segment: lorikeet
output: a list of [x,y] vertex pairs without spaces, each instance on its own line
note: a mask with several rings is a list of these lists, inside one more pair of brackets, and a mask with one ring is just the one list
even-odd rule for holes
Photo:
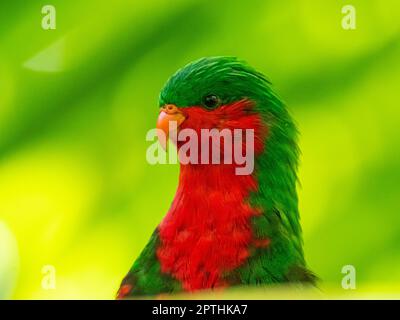
[[303,253],[296,187],[299,150],[297,143],[297,129],[284,104],[272,90],[270,82],[261,74],[244,62],[232,57],[207,57],[191,63],[176,72],[167,82],[160,95],[160,114],[157,126],[164,130],[169,121],[177,121],[179,131],[189,127],[199,133],[203,128],[230,129],[254,129],[254,171],[247,175],[237,175],[234,169],[236,163],[206,164],[181,164],[178,188],[170,209],[151,237],[148,243],[122,282],[117,297],[121,298],[243,285],[247,286],[294,282],[315,283],[316,277],[307,269]]

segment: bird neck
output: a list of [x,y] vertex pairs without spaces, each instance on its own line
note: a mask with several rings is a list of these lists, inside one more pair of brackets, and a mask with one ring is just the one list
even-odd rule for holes
[[157,256],[163,272],[171,274],[182,283],[184,289],[190,291],[225,286],[229,285],[223,275],[243,264],[250,255],[251,242],[255,241],[251,226],[251,218],[260,213],[246,202],[250,193],[257,190],[257,183],[253,175],[241,176],[235,175],[234,165],[187,165],[181,167],[179,186],[169,211],[159,226],[160,245],[157,250]]

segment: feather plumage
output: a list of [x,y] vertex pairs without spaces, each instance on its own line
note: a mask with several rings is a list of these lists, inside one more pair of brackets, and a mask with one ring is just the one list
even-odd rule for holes
[[[234,165],[197,164],[181,165],[179,185],[172,206],[122,283],[119,297],[175,292],[183,290],[188,291],[235,285],[259,285],[286,282],[315,282],[316,277],[307,269],[303,253],[296,187],[299,150],[297,143],[298,132],[292,118],[283,103],[271,89],[271,83],[261,74],[243,62],[233,57],[212,57],[198,60],[186,66],[171,77],[160,94],[160,106],[172,104],[178,107],[188,120],[183,122],[182,127],[197,130],[204,128],[232,129],[239,128],[250,128],[255,130],[255,170],[250,176],[236,176],[233,170]],[[211,111],[203,107],[203,97],[212,93],[219,97],[221,103]]]

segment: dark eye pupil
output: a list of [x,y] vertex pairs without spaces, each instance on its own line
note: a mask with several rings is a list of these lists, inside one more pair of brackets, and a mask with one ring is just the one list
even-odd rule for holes
[[219,101],[219,98],[215,95],[209,95],[204,98],[204,105],[209,108],[212,108],[218,105]]

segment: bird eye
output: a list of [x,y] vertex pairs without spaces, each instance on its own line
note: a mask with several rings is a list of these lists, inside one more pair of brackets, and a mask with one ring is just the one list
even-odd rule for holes
[[203,99],[203,103],[206,108],[210,109],[214,108],[219,104],[220,100],[217,95],[211,94],[206,96]]

